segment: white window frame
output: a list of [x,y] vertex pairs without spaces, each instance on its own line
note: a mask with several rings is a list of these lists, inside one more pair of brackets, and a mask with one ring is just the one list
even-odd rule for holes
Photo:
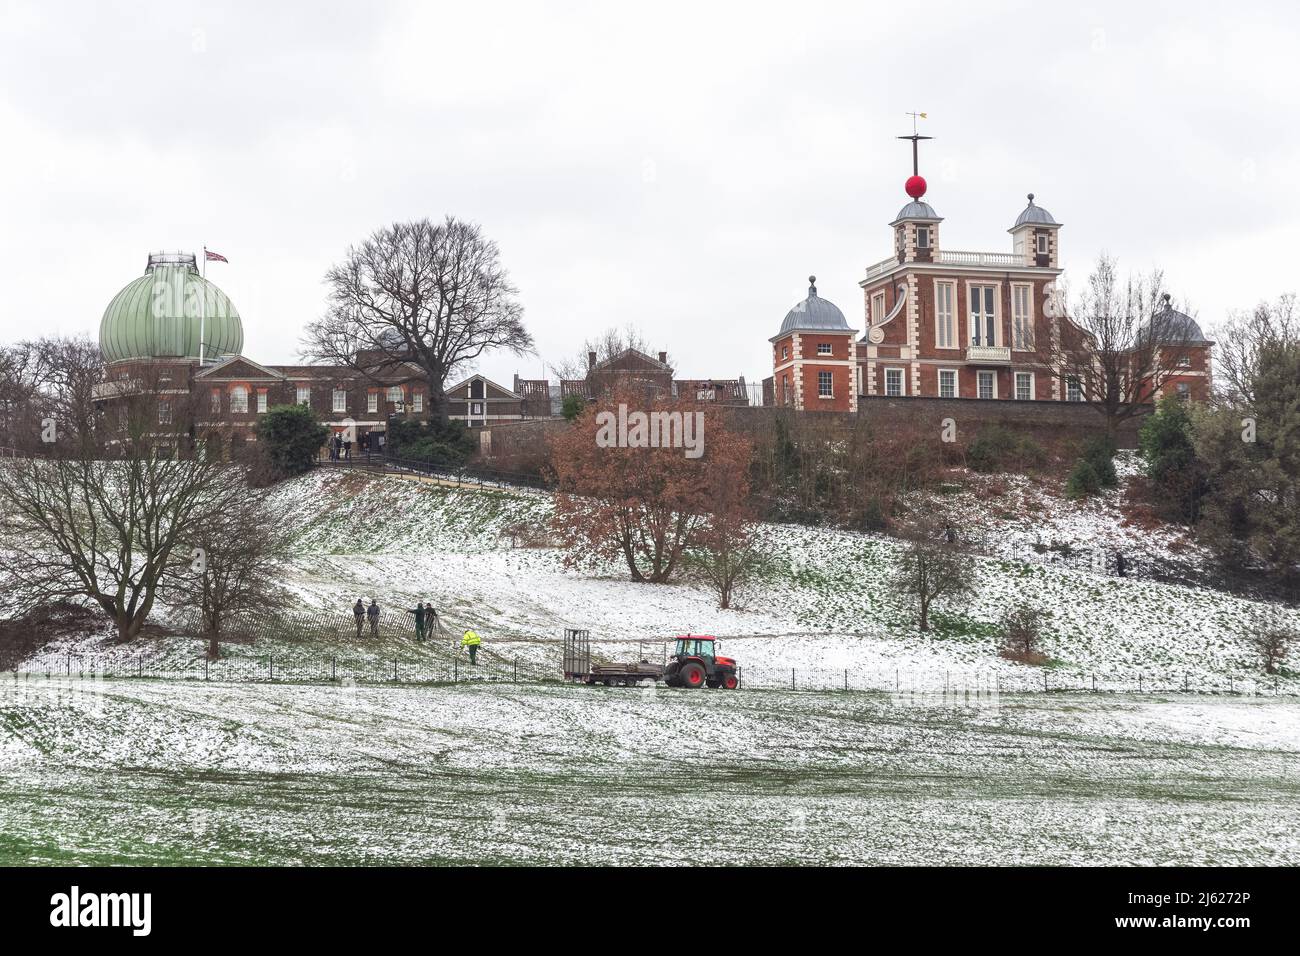
[[1038,255],[1049,255],[1049,236],[1045,233],[1039,233],[1036,238],[1036,250]]
[[259,414],[265,414],[268,410],[268,398],[266,390],[258,390],[257,394],[257,403],[256,407]]
[[412,410],[417,413],[423,412],[423,393],[417,391],[412,394]]
[[1012,346],[1015,351],[1034,351],[1036,347],[1034,329],[1033,283],[1012,283],[1011,288],[1012,314]]
[[371,390],[367,396],[367,413],[377,413],[378,411],[379,392]]
[[[885,370],[885,395],[888,397],[906,397],[906,378],[905,369],[894,367],[887,367]],[[895,373],[897,377],[898,392],[891,392],[891,378]]]
[[[1029,401],[1035,400],[1036,396],[1036,387],[1035,374],[1032,372],[1016,371],[1013,374],[1013,393],[1016,400]],[[1021,396],[1021,389],[1020,387],[1022,379],[1028,379],[1027,395],[1023,398]]]
[[881,323],[886,313],[885,307],[886,295],[883,290],[873,294],[871,300],[871,307],[870,324],[875,325]]
[[[1065,391],[1066,401],[1071,402],[1081,402],[1085,400],[1084,392],[1082,386],[1081,380],[1076,376],[1071,376],[1066,378],[1066,387]],[[1077,397],[1071,397],[1072,390]]]
[[[980,347],[997,347],[1000,333],[999,324],[999,285],[991,283],[967,283],[968,329],[970,345]],[[977,312],[971,306],[971,295],[979,289],[981,311]],[[982,311],[989,306],[988,292],[992,292],[992,312]],[[985,334],[992,328],[992,341],[985,341]]]
[[[984,400],[998,399],[997,388],[997,372],[981,370],[977,372],[977,385],[976,394],[977,398]],[[984,396],[982,386],[986,376],[990,384],[990,395]]]
[[347,412],[347,393],[346,389],[334,388],[332,391],[332,405],[331,407],[333,412]]
[[232,414],[246,414],[248,411],[248,390],[243,386],[233,386],[230,391],[230,410]]
[[482,417],[485,415],[484,408],[484,402],[481,400],[475,400],[470,403],[470,415],[473,417]]
[[935,281],[935,347],[941,349],[958,349],[957,326],[954,307],[957,284],[953,281]]
[[[937,396],[943,398],[960,398],[960,386],[959,369],[939,369],[937,372]],[[953,395],[944,395],[944,377],[948,375],[951,375]]]
[[781,357],[783,361],[788,360],[789,358],[789,345],[784,345],[781,350],[782,354]]
[[[923,249],[928,250],[930,247],[930,226],[916,226],[916,248],[919,250]],[[921,240],[924,236],[924,242]]]
[[172,415],[171,402],[164,400],[157,403],[158,417],[159,424],[172,424]]
[[310,406],[311,387],[300,385],[296,387],[296,404]]
[[817,345],[817,355],[822,356],[831,356],[833,351],[831,343],[819,342]]
[[833,373],[825,370],[818,370],[818,397],[824,399],[834,397],[833,390]]
[[403,393],[401,387],[396,385],[394,386],[390,386],[387,391],[387,400],[394,403],[403,403]]

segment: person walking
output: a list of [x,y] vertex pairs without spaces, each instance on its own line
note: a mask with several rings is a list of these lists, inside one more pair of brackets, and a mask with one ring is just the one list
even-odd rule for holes
[[366,613],[365,607],[361,598],[358,599],[353,608],[356,626],[356,636],[359,640],[362,636],[362,631]]
[[434,636],[440,636],[442,632],[441,624],[436,609],[431,602],[426,602],[425,607],[425,614],[426,632]]
[[380,608],[373,597],[367,609],[367,616],[369,621],[371,636],[378,639],[378,628],[380,613]]
[[425,638],[426,610],[423,602],[419,602],[414,610],[407,612],[413,614],[415,619],[416,641],[423,641]]
[[343,439],[344,457],[345,461],[351,461],[352,441],[350,438]]
[[470,665],[476,665],[476,655],[481,644],[481,640],[477,634],[472,628],[465,631],[461,641],[461,646],[468,650]]

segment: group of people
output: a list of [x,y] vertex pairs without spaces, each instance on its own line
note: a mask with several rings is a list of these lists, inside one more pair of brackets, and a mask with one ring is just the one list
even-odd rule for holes
[[334,433],[328,441],[329,455],[331,461],[351,460],[352,444],[352,440],[339,433]]
[[[414,609],[407,609],[405,613],[413,615],[417,641],[423,642],[427,637],[441,635],[442,628],[438,613],[433,604],[420,601]],[[359,640],[362,636],[364,627],[368,621],[371,637],[378,638],[378,628],[381,610],[376,600],[372,597],[368,607],[360,597],[353,607],[357,636]],[[477,654],[482,642],[478,634],[472,628],[465,631],[460,642],[460,647],[468,653],[469,661],[472,665],[477,663]]]

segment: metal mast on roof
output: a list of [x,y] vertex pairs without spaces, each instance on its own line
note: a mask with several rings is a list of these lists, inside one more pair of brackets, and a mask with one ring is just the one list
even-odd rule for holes
[[924,112],[908,112],[904,114],[912,117],[913,127],[913,134],[906,136],[900,136],[899,139],[912,141],[913,149],[913,164],[914,168],[913,175],[919,175],[919,165],[918,144],[920,140],[926,140],[934,138],[932,137],[918,134],[917,129],[917,119],[927,119],[927,114]]

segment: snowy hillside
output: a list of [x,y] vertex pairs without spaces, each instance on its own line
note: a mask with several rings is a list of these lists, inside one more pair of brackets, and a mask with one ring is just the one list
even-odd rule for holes
[[[769,565],[733,610],[721,611],[707,589],[685,580],[667,585],[634,584],[618,564],[575,571],[555,548],[513,547],[509,528],[547,520],[551,499],[541,492],[451,490],[398,478],[319,471],[284,485],[273,492],[290,509],[301,552],[289,582],[304,613],[330,616],[340,624],[330,641],[290,640],[271,635],[253,645],[228,645],[231,658],[278,658],[282,670],[299,664],[311,678],[330,655],[346,654],[385,668],[397,657],[412,675],[433,679],[452,664],[453,634],[470,624],[481,633],[496,677],[522,666],[529,677],[557,674],[564,627],[589,628],[597,653],[611,659],[661,655],[660,642],[680,633],[711,633],[728,638],[726,647],[742,661],[750,685],[895,687],[982,686],[993,681],[1004,688],[1042,689],[1043,671],[999,659],[997,621],[1008,604],[1025,599],[1046,611],[1050,685],[1135,689],[1272,690],[1243,637],[1264,606],[1223,593],[1092,573],[1086,568],[973,556],[979,590],[962,608],[939,607],[933,634],[917,633],[911,610],[885,587],[901,546],[891,538],[800,526],[764,525],[760,532]],[[386,629],[382,641],[356,641],[347,622],[356,597],[375,597],[388,609],[410,608],[422,599],[436,603],[449,630],[443,641],[418,646],[400,629]],[[198,641],[175,637],[158,644],[180,667],[200,667]],[[100,637],[51,645],[45,653],[122,653]],[[1064,514],[1039,522],[1042,528],[1079,528]],[[1279,690],[1298,689],[1295,681],[1283,677]]]

